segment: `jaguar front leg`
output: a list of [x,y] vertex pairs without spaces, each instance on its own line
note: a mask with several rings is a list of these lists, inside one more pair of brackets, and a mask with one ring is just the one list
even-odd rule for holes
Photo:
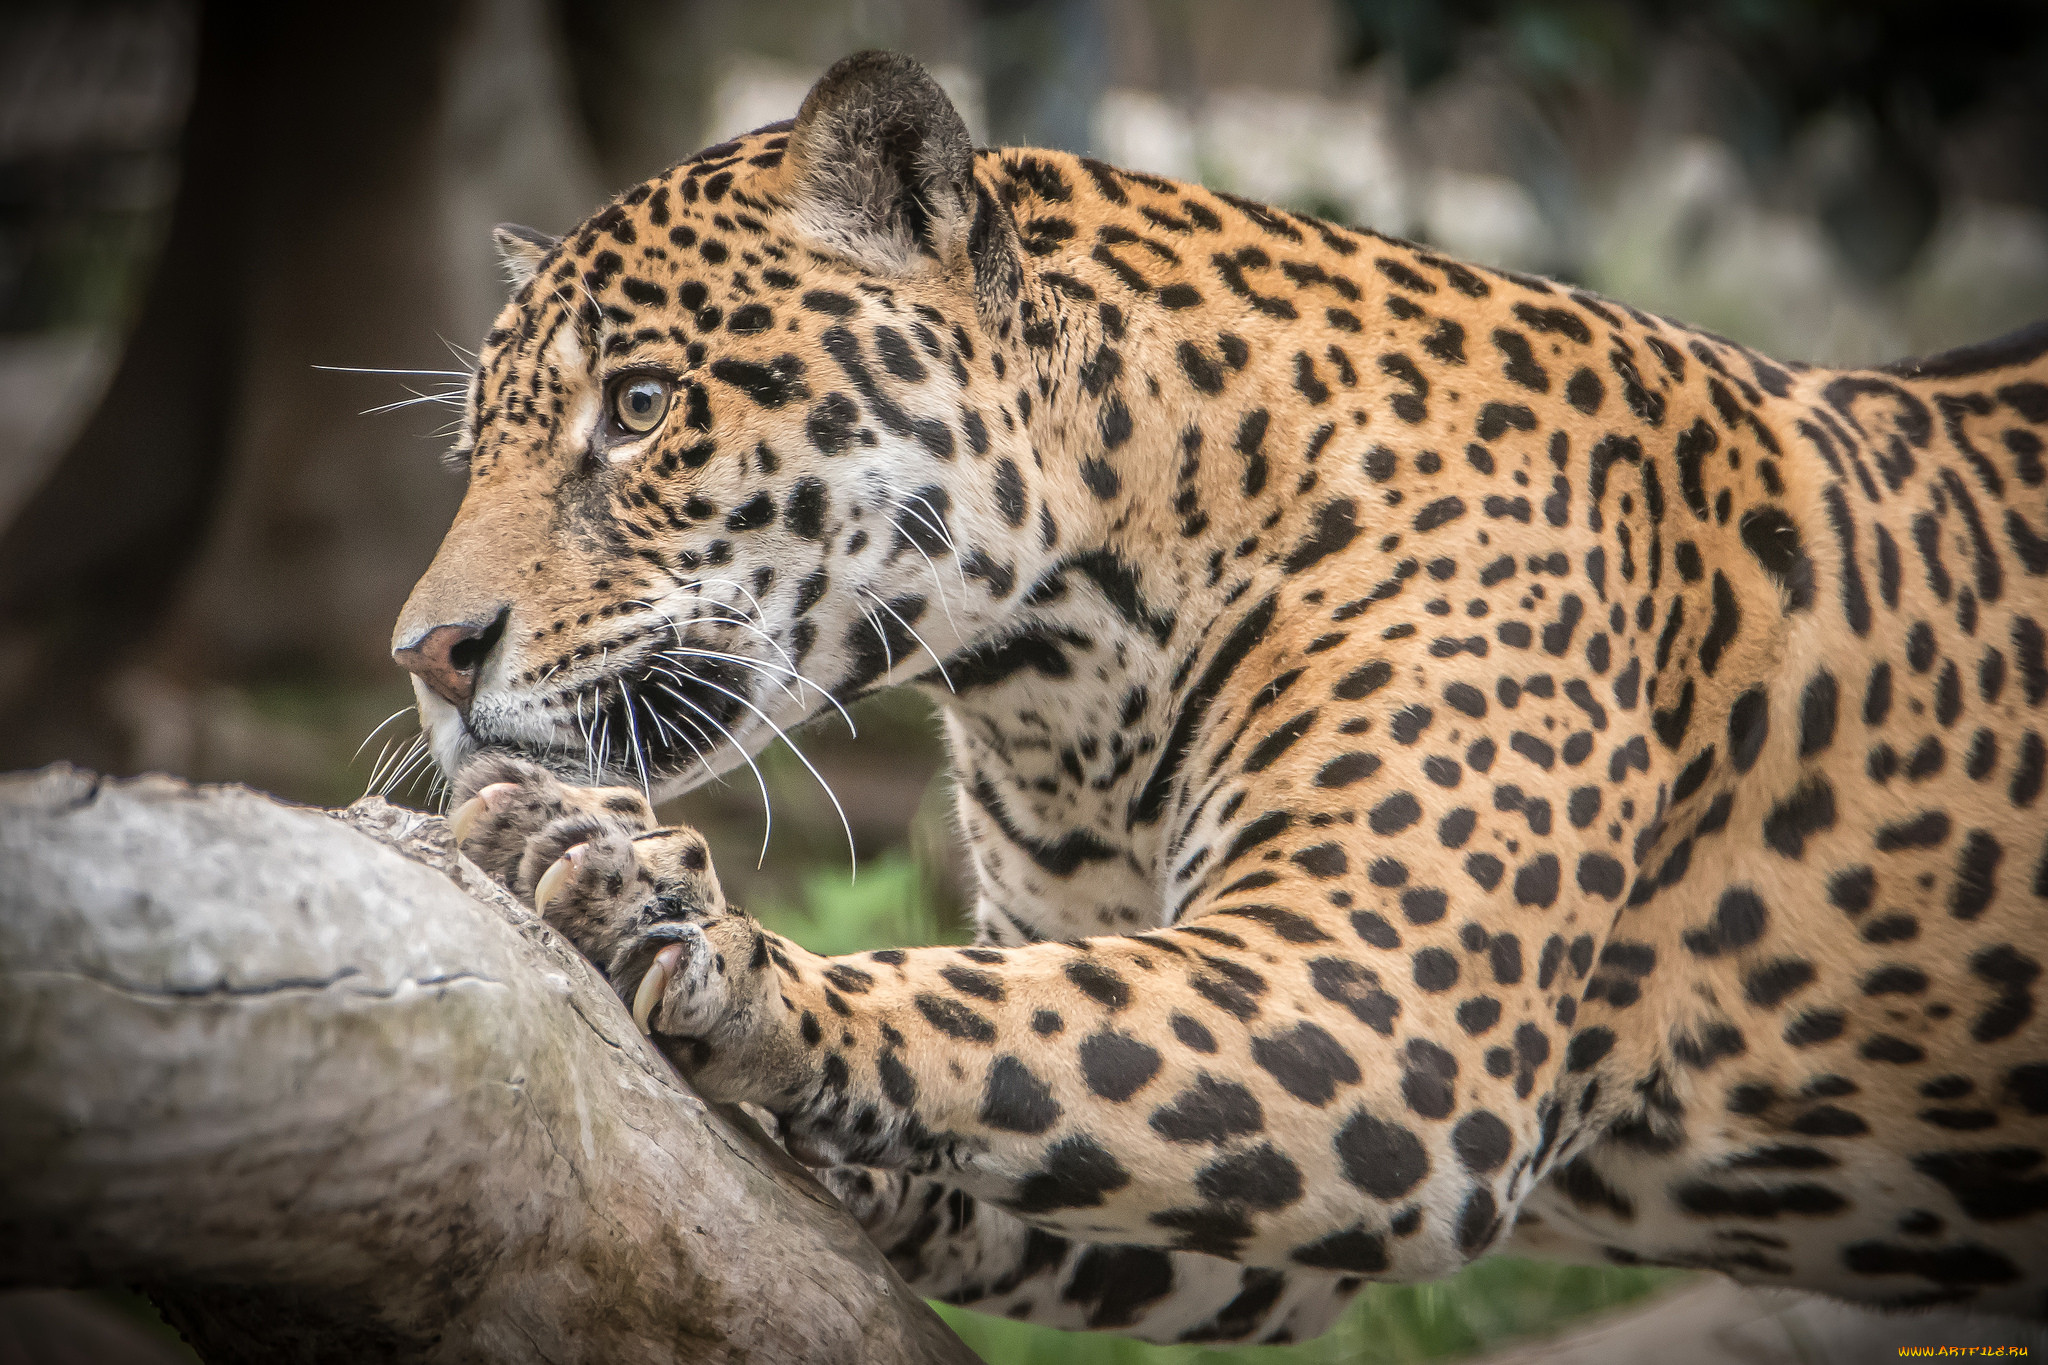
[[[1248,1267],[1202,1252],[1076,1239],[1049,1232],[949,1181],[880,1166],[826,1165],[818,1173],[919,1295],[1054,1327],[1114,1331],[1152,1341],[1303,1341],[1325,1330],[1363,1281],[1355,1274]],[[488,756],[461,774],[453,822],[459,842],[475,861],[540,910],[615,981],[644,1029],[687,963],[717,965],[720,948],[777,951],[768,937],[728,909],[695,831],[657,828],[642,796],[631,790],[568,787],[534,764]],[[676,1040],[673,1019],[664,1013],[659,1041],[700,1076],[716,1049]],[[793,1151],[818,1163],[830,1160],[812,1125],[783,1135]],[[725,999],[710,982],[682,983],[676,994],[703,1002]],[[799,1038],[810,1032],[799,1016]]]
[[[1468,889],[1383,877],[1369,902],[1326,894],[1338,852],[1361,864],[1386,845],[1360,832],[1349,850],[1327,841],[1192,904],[1182,924],[1143,934],[1011,947],[885,949],[838,958],[812,954],[724,904],[693,833],[602,828],[611,815],[568,814],[522,854],[520,881],[546,893],[546,914],[599,963],[662,1048],[708,1099],[757,1105],[776,1116],[789,1151],[815,1166],[846,1164],[923,1177],[992,1221],[933,1240],[903,1203],[863,1213],[878,1241],[914,1270],[926,1293],[991,1296],[982,1267],[1033,1270],[1004,1293],[1048,1321],[1072,1315],[1071,1285],[1100,1273],[1110,1252],[1157,1270],[1144,1301],[1117,1309],[1143,1335],[1210,1329],[1183,1317],[1172,1284],[1201,1284],[1212,1315],[1245,1293],[1339,1296],[1361,1279],[1426,1279],[1448,1273],[1497,1244],[1529,1190],[1602,1123],[1625,1088],[1595,1084],[1615,1037],[1604,1027],[1571,1034],[1569,1021],[1598,939],[1567,951],[1558,934],[1528,971],[1516,934],[1539,932],[1526,909],[1506,928],[1500,907]],[[1454,1046],[1475,1030],[1490,1036],[1483,1058],[1462,1066]],[[1209,1260],[1275,1273],[1243,1284]],[[1468,966],[1436,942],[1460,943]]]
[[1404,1279],[1443,1275],[1491,1247],[1558,1152],[1561,1110],[1547,1090],[1564,1050],[1537,1021],[1553,1009],[1532,991],[1513,992],[1499,1065],[1465,1071],[1436,1037],[1451,1020],[1450,1002],[1427,999],[1367,964],[1390,929],[1379,917],[1296,911],[1268,904],[1221,907],[1186,926],[1127,937],[1011,948],[893,948],[839,959],[814,955],[730,910],[674,924],[622,906],[643,946],[612,954],[615,986],[638,1003],[655,1038],[708,1098],[757,1104],[777,1115],[791,1151],[814,1164],[843,1163],[931,1175],[1030,1226],[1075,1242],[1195,1252],[1261,1268]]

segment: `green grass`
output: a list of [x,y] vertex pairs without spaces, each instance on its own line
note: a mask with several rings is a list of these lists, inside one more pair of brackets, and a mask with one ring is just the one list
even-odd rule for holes
[[1645,1297],[1677,1279],[1673,1272],[1572,1266],[1500,1257],[1483,1260],[1450,1279],[1425,1285],[1368,1285],[1328,1334],[1298,1346],[1261,1348],[1163,1347],[1094,1334],[1072,1334],[1008,1321],[940,1305],[937,1309],[954,1330],[991,1365],[1409,1365],[1462,1358],[1524,1338],[1552,1334],[1580,1318]]
[[[1473,1265],[1454,1277],[1424,1285],[1369,1285],[1329,1333],[1305,1345],[1269,1348],[1157,1347],[1108,1335],[1066,1333],[936,1304],[942,1316],[989,1365],[1409,1365],[1462,1358],[1522,1338],[1551,1334],[1582,1317],[1642,1298],[1680,1278],[1671,1271],[1573,1266],[1495,1256]],[[915,862],[899,851],[870,862],[851,883],[843,871],[814,873],[803,881],[800,903],[753,906],[763,922],[814,951],[838,955],[876,947],[958,941],[958,932],[948,934]]]
[[845,868],[813,872],[803,879],[801,904],[766,903],[748,907],[765,925],[815,952],[836,956],[882,947],[967,941],[960,933],[945,926],[927,890],[923,872],[907,854],[897,851],[871,861],[850,878]]

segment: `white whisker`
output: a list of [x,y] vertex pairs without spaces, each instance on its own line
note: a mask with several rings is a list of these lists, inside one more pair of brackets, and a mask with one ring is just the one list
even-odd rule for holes
[[445,394],[421,394],[416,393],[413,397],[367,408],[359,411],[357,415],[376,415],[390,412],[421,404],[436,403],[448,406],[460,407],[462,402],[461,398]]
[[[967,588],[966,576],[957,544],[931,505],[919,494],[898,502],[894,504],[900,509],[910,513],[932,532],[954,559],[956,574],[963,592]],[[889,524],[924,557],[934,573],[935,591],[939,575],[929,556],[892,518]],[[913,502],[932,512],[930,517],[917,510]]]
[[794,676],[791,671],[772,664],[761,663],[741,655],[707,649],[697,645],[679,643],[673,646],[666,646],[659,652],[659,656],[684,656],[731,663],[754,671],[780,689],[784,695],[799,704],[803,704],[803,695],[789,680]]
[[[958,691],[953,686],[942,659],[918,631],[893,608],[877,594],[863,586],[857,589],[873,598],[879,606],[897,620],[919,645],[933,658],[939,672],[949,691]],[[893,662],[890,666],[893,672]]]
[[[942,523],[916,509],[913,502],[933,511],[921,495],[914,495],[911,499],[901,500],[895,504],[898,509],[911,513],[923,525],[932,532],[949,553],[958,558],[958,546]],[[905,534],[906,541],[911,539]],[[891,525],[896,525],[891,518]]]
[[[863,617],[875,632],[885,657],[885,675],[894,671],[893,652],[890,645],[884,623],[872,610],[861,608]],[[876,596],[870,592],[869,596]]]
[[752,607],[756,616],[765,616],[764,609],[758,598],[750,588],[742,581],[727,577],[693,579],[693,585],[701,589],[706,586],[719,585],[731,587],[747,600]]
[[436,337],[455,358],[459,362],[465,363],[473,370],[480,359],[479,353],[465,348],[436,332]]
[[386,797],[402,788],[411,778],[421,763],[429,761],[431,756],[428,750],[425,735],[415,735],[400,752],[400,756],[385,772],[380,783],[373,790],[374,794]]
[[[688,751],[693,759],[704,771],[709,779],[722,786],[726,785],[722,776],[710,766],[704,752],[717,746],[698,726],[693,725],[702,741],[702,746],[669,725],[666,719],[657,708],[649,705],[647,709],[659,732],[670,735]],[[684,721],[683,717],[676,717],[679,722]]]
[[625,680],[622,676],[619,680],[620,693],[625,709],[630,747],[640,777],[643,794],[651,806],[653,802],[651,787],[634,714],[635,704]]
[[467,382],[471,372],[467,370],[446,370],[361,367],[315,364],[310,367],[321,371],[363,374],[400,375],[420,377],[444,377],[461,379]]
[[735,663],[751,671],[772,685],[781,688],[785,696],[793,695],[793,690],[786,681],[742,658],[693,648],[683,647],[664,649],[642,661],[639,667],[650,673],[663,675],[680,682],[695,681],[699,678],[681,659],[688,657]]
[[[575,695],[576,720],[577,728],[583,739],[587,770],[591,776],[590,785],[596,785],[596,755],[593,736],[590,725],[583,717],[583,703],[585,692],[580,689]],[[593,693],[593,707],[596,701]]]
[[850,733],[857,737],[857,727],[851,714],[842,702],[828,690],[799,671],[784,668],[740,655],[705,649],[700,646],[680,644],[660,651],[661,656],[681,654],[729,662],[754,670],[774,682],[801,705],[803,701],[803,695],[782,679],[786,677],[818,693],[840,716],[848,726]]
[[592,335],[593,339],[598,338],[604,330],[608,321],[603,308],[586,282],[579,275],[575,282],[590,304],[595,314]]
[[375,792],[378,779],[392,752],[393,741],[386,741],[380,748],[380,752],[372,767],[371,773],[362,794],[366,797]]
[[758,620],[766,620],[765,608],[756,595],[742,581],[721,577],[717,578],[701,578],[693,580],[690,585],[697,589],[700,600],[709,601],[725,610],[734,611],[738,610],[703,595],[703,587],[707,585],[725,585],[733,588],[746,598],[753,610],[753,617]]
[[765,857],[772,832],[772,802],[765,779],[756,763],[736,737],[711,714],[665,684],[657,682],[658,687],[698,714],[723,735],[754,773],[762,796],[764,808],[764,837],[756,868],[765,864]]
[[[641,599],[626,604],[641,606],[653,612],[667,624],[677,640],[678,647],[699,648],[685,645],[681,627],[699,623],[736,626],[750,631],[762,639],[784,659],[787,668],[735,655],[718,656],[750,667],[786,673],[788,677],[813,690],[835,709],[848,726],[850,734],[857,738],[857,725],[847,708],[834,694],[798,669],[794,658],[769,634],[746,620],[732,617],[692,616],[680,622],[659,607]],[[722,604],[705,599],[707,605],[730,611]],[[727,582],[734,580],[713,580]]]
[[409,704],[392,713],[369,732],[351,756],[350,762],[351,766],[358,760],[369,742],[394,721],[414,711],[414,706]]
[[422,736],[422,741],[414,758],[403,775],[401,781],[394,786],[401,790],[412,786],[423,772],[430,770],[433,760],[430,749]]
[[[673,657],[679,654],[735,663],[756,672],[767,681],[783,688],[786,695],[792,690],[767,670],[767,666],[743,657],[689,648],[677,650],[664,650],[655,658],[664,662],[649,661],[644,665],[649,672],[667,677],[679,683],[693,683],[708,687],[734,697],[753,710],[780,735],[787,737],[772,717],[744,697],[740,697],[707,678],[690,670]],[[826,693],[827,700],[838,706],[838,701]],[[665,666],[671,662],[676,663],[676,668]]]
[[423,743],[423,737],[417,735],[392,750],[389,762],[382,765],[374,776],[372,784],[366,795],[372,794],[382,796],[394,788],[400,771],[409,764]]
[[[698,594],[698,605],[711,607],[734,615],[714,618],[700,615],[692,616],[680,624],[686,625],[700,620],[718,624],[732,625],[751,631],[784,658],[785,662],[794,670],[795,661],[774,637],[739,613],[737,609],[703,596],[700,590]],[[661,607],[643,599],[636,599],[624,605],[643,607],[660,617],[675,631],[678,626],[676,619]],[[763,613],[757,601],[755,607],[757,616]],[[717,582],[735,582],[732,580],[710,580]]]
[[[953,617],[944,595],[943,583],[935,564],[930,555],[906,535],[903,540],[917,551],[924,560],[933,578],[934,586],[934,597],[937,601],[955,635],[960,637],[961,633],[957,622]],[[964,590],[966,586],[964,572],[961,576],[961,584]],[[900,532],[901,528],[892,521],[890,525]],[[958,564],[956,555],[956,569]]]
[[743,696],[693,673],[692,681],[728,696],[746,707],[774,732],[806,768],[824,791],[840,818],[849,849],[849,860],[853,875],[857,875],[857,855],[849,821],[837,796],[823,776],[783,729],[765,711]]
[[[766,620],[765,610],[759,600],[745,584],[731,578],[683,579],[665,570],[679,592],[693,592],[699,604],[712,606],[721,611],[734,613],[735,618],[722,622],[748,630],[761,638],[769,647],[777,652],[794,671],[796,662],[773,636],[748,619],[737,608],[705,595],[705,585],[721,584],[733,587],[751,603],[755,617]],[[660,608],[641,600],[642,604],[671,620]]]

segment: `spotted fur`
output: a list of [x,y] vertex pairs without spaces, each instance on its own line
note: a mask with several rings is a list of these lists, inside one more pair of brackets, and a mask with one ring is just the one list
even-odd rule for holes
[[[977,888],[981,944],[816,957],[708,896],[663,895],[706,874],[689,836],[644,841],[645,812],[596,809],[618,877],[585,877],[552,912],[614,967],[636,935],[694,945],[656,1015],[658,1037],[708,1094],[769,1109],[922,1293],[1038,1321],[1173,1339],[1284,1339],[1315,1334],[1363,1280],[1437,1277],[1502,1246],[1622,1263],[1688,1266],[1895,1307],[1951,1302],[2038,1317],[2048,1310],[2048,1029],[2035,1009],[2047,926],[2048,328],[1914,363],[1850,372],[1777,364],[1739,345],[1549,281],[1464,265],[1414,245],[1061,153],[970,150],[956,115],[913,63],[869,54],[834,68],[794,122],[711,148],[619,198],[557,244],[512,241],[527,276],[486,341],[471,393],[465,505],[397,631],[401,647],[456,622],[475,640],[460,704],[418,689],[442,766],[502,746],[583,781],[683,790],[835,700],[906,682],[941,702]],[[633,372],[667,376],[675,399],[649,438],[606,435],[606,386]],[[542,826],[532,800],[494,816],[481,850],[510,880]]]

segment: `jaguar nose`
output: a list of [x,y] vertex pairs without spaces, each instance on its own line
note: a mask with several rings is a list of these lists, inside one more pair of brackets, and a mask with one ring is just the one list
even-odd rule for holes
[[436,694],[456,707],[465,709],[474,696],[478,674],[503,635],[510,610],[506,606],[487,621],[440,624],[427,629],[408,644],[394,648],[393,656],[397,663],[420,678]]

